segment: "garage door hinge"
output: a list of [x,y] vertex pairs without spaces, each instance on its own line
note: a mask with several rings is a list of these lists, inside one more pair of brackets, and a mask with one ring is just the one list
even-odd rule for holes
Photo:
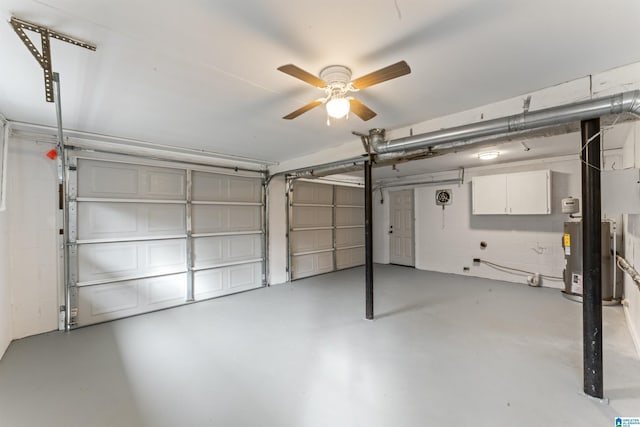
[[75,165],[69,165],[68,168],[70,171],[75,171],[77,170],[77,166]]

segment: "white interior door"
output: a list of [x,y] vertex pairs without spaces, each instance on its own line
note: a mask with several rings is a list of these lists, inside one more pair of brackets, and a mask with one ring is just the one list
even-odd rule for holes
[[390,224],[389,228],[390,256],[390,263],[409,266],[415,266],[414,241],[414,195],[413,190],[390,191]]

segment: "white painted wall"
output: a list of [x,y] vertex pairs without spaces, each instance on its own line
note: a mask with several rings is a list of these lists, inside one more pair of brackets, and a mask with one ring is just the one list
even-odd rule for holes
[[[473,266],[472,258],[480,258],[518,268],[560,277],[564,266],[564,257],[560,242],[566,215],[560,213],[560,199],[567,196],[580,197],[580,162],[575,156],[472,169],[465,171],[465,184],[459,185],[415,186],[415,236],[416,268],[421,269],[526,283],[526,276],[501,272],[485,265]],[[471,181],[472,176],[533,170],[548,169],[553,170],[552,185],[552,215],[536,215],[516,216],[494,215],[483,216],[471,215]],[[376,194],[374,213],[374,262],[389,263],[389,242],[387,233],[389,221],[388,191],[394,190],[384,190],[384,205],[379,205],[379,190]],[[443,209],[435,204],[435,190],[445,188],[453,190],[453,204]],[[430,175],[433,180],[452,178],[452,172]],[[544,286],[562,288],[562,282],[546,280]],[[487,249],[480,249],[481,240],[488,243]],[[463,267],[470,267],[470,272],[464,272]]]
[[[623,279],[624,287],[624,308],[628,326],[636,347],[639,357],[640,355],[640,290],[626,273]],[[629,214],[624,216],[623,222],[624,256],[637,270],[640,270],[640,214]],[[640,167],[640,124],[635,124],[626,141],[623,150],[623,166],[626,168]]]
[[[11,295],[9,271],[9,242],[8,235],[9,231],[8,220],[8,214],[0,202],[0,357],[1,359],[13,337],[12,331],[11,308]],[[4,123],[0,120],[0,159],[2,156],[2,151],[4,140]],[[2,185],[2,175],[0,175],[0,189]]]
[[[520,283],[526,283],[526,274],[514,274],[496,269],[484,264],[473,265],[472,258],[479,258],[519,269],[561,278],[564,267],[564,255],[561,243],[564,222],[570,219],[561,212],[561,199],[570,196],[581,199],[581,167],[579,159],[577,155],[465,169],[465,184],[414,185],[415,203],[415,237],[416,269],[468,275]],[[471,180],[476,176],[537,170],[552,170],[552,215],[472,215]],[[400,187],[383,190],[385,205],[380,205],[379,190],[374,198],[374,262],[389,263],[389,241],[387,232],[389,224],[389,192]],[[451,189],[453,193],[453,203],[443,209],[435,204],[435,191],[442,188]],[[450,179],[458,176],[459,170],[423,176],[407,177],[409,181]],[[620,150],[606,153],[604,160],[605,169],[614,164],[620,165]],[[563,282],[559,280],[543,279],[543,286],[563,289]],[[486,250],[479,247],[482,241],[487,243]],[[579,135],[575,134],[577,148],[579,148]],[[548,143],[553,144],[554,137],[550,137]]]
[[11,298],[9,272],[9,260],[8,225],[8,216],[6,212],[0,211],[0,240],[0,359],[13,338],[11,312]]
[[[472,258],[479,258],[511,267],[542,274],[561,277],[564,266],[564,258],[561,240],[563,224],[568,218],[561,211],[561,198],[571,196],[580,198],[580,165],[579,160],[560,158],[499,167],[466,170],[466,182],[459,186],[420,187],[416,189],[416,268],[517,282],[526,283],[526,275],[504,272],[483,264],[473,265]],[[471,180],[474,176],[535,170],[550,169],[552,173],[552,215],[471,215]],[[443,209],[435,204],[435,191],[440,188],[451,188],[453,192],[453,204]],[[544,286],[562,288],[563,281],[543,280]],[[479,247],[482,241],[487,243],[486,250]],[[464,273],[464,267],[469,267],[469,271]]]
[[56,237],[57,193],[56,164],[45,156],[46,152],[52,148],[51,144],[10,137],[8,156],[9,162],[7,188],[7,217],[9,247],[8,266],[11,298],[12,338],[18,338],[58,329],[58,275]]
[[285,181],[284,176],[276,176],[270,181],[268,189],[269,229],[268,254],[269,252],[269,273],[268,284],[273,285],[287,282],[287,274],[286,270],[287,260],[287,247],[286,200]]

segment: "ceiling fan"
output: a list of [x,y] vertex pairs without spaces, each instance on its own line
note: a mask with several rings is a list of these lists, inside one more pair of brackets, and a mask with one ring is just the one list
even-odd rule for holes
[[360,90],[410,73],[411,69],[405,61],[401,61],[351,81],[351,71],[348,67],[340,65],[333,65],[323,68],[318,77],[292,64],[282,65],[278,70],[299,79],[324,91],[326,96],[317,99],[283,117],[283,119],[291,120],[316,107],[326,103],[328,117],[326,125],[330,125],[330,118],[339,119],[349,115],[350,110],[365,122],[376,116],[375,112],[355,98],[348,96],[349,92],[356,92]]

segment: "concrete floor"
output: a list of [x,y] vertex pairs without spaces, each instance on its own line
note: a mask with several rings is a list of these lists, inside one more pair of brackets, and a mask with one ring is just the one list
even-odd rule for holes
[[324,426],[581,426],[614,426],[614,416],[640,416],[640,365],[619,307],[604,309],[605,365],[605,393],[611,402],[607,405],[580,395],[582,370],[581,305],[564,299],[557,290],[414,270],[409,268],[376,265],[376,321],[364,321],[364,270],[358,268],[228,297],[64,333],[55,332],[13,342],[0,364],[0,425],[5,426]]

